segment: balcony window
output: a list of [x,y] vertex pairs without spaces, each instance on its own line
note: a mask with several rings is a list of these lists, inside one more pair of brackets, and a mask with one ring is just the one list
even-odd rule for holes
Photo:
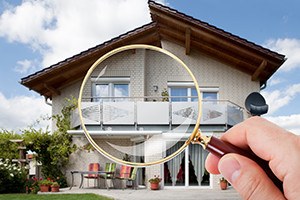
[[188,95],[188,88],[180,88],[172,87],[168,90],[170,90],[170,94],[172,98],[171,97],[171,102],[181,102],[188,101],[188,98],[186,98]]
[[202,99],[205,100],[217,100],[218,98],[218,93],[216,92],[202,92]]
[[[168,83],[169,89],[169,93],[172,98],[170,98],[171,100],[171,102],[193,102],[198,100],[197,95],[198,97],[198,95],[193,83],[186,82],[182,83],[178,82],[171,82],[173,83]],[[203,100],[218,100],[218,93],[219,89],[217,88],[200,88],[200,90],[202,97]]]
[[121,98],[124,97],[129,97],[129,78],[113,78],[109,77],[111,78],[98,78],[96,81],[92,79],[92,94],[93,98],[92,98],[94,102],[103,101],[124,101],[128,99],[129,98]]

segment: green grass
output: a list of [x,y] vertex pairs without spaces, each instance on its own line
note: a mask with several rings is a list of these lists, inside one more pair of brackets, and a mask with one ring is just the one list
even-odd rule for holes
[[40,194],[37,195],[33,194],[0,194],[0,200],[111,200],[113,199],[93,194]]

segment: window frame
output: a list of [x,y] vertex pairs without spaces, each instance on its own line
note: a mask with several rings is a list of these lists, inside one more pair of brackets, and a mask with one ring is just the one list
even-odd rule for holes
[[[108,85],[108,97],[107,95],[108,101],[116,101],[116,99],[113,99],[115,97],[115,90],[114,92],[115,87],[113,86],[118,85],[128,85],[128,96],[125,97],[129,97],[130,95],[130,77],[99,77],[101,78],[92,77],[91,80],[91,91],[92,101],[100,101],[99,98],[101,99],[101,97],[99,97],[95,96],[96,92],[96,86],[99,85]],[[111,97],[112,99],[109,99]],[[103,101],[103,100],[104,99],[100,100]]]
[[[170,95],[171,93],[171,89],[174,88],[186,88],[187,90],[187,96],[192,96],[192,90],[194,87],[194,83],[192,82],[169,82],[167,83],[168,89],[168,91]],[[219,87],[215,87],[215,86],[213,87],[200,87],[201,98],[203,99],[203,94],[206,93],[216,93],[216,99],[212,99],[218,101],[219,99]],[[192,98],[185,98],[188,100],[185,102],[191,102],[192,100]],[[170,96],[170,102],[172,98],[171,95]],[[175,98],[177,97],[172,97]],[[184,102],[186,101],[181,101]]]

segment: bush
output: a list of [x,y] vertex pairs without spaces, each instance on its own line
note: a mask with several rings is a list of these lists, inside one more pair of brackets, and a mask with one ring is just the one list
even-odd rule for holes
[[39,182],[37,178],[35,177],[33,177],[29,179],[26,179],[25,188],[26,188],[26,192],[30,194],[37,194],[37,193],[39,190],[40,189],[38,184]]
[[17,193],[24,192],[25,190],[26,173],[24,169],[20,167],[19,168],[16,164],[12,164],[7,158],[6,160],[0,159],[0,193]]
[[21,139],[22,136],[13,132],[10,132],[6,130],[1,130],[0,133],[0,158],[4,159],[8,159],[10,160],[15,159],[19,157],[19,152],[17,148],[18,146],[18,144],[10,141],[12,139]]
[[[16,143],[10,142],[11,139],[23,139],[27,149],[37,153],[37,161],[42,164],[42,171],[43,177],[47,177],[57,181],[62,188],[67,186],[66,178],[63,171],[64,167],[68,164],[70,154],[76,150],[76,145],[72,144],[72,136],[66,132],[71,129],[70,124],[70,119],[71,111],[75,109],[77,105],[77,101],[74,97],[70,99],[67,99],[67,105],[62,108],[61,114],[54,115],[53,118],[56,122],[57,130],[52,133],[52,134],[48,131],[37,130],[31,127],[27,129],[22,130],[22,134],[20,135],[4,130],[0,130],[0,158],[4,158],[9,160],[18,158],[19,156],[18,148]],[[3,189],[1,179],[6,180],[8,176],[1,173],[0,191]]]

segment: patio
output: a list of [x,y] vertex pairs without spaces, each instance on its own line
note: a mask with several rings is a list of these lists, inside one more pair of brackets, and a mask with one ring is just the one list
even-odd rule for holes
[[100,189],[91,188],[83,189],[79,189],[78,187],[74,187],[70,191],[69,188],[61,189],[59,194],[63,194],[70,193],[74,194],[89,193],[93,193],[105,196],[110,197],[117,200],[150,200],[154,199],[167,200],[183,200],[181,199],[190,200],[198,199],[209,200],[238,200],[242,199],[236,191],[231,187],[226,190],[198,189],[168,189],[152,191],[153,190],[143,189],[134,190],[128,189],[123,190],[111,189],[112,190]]

